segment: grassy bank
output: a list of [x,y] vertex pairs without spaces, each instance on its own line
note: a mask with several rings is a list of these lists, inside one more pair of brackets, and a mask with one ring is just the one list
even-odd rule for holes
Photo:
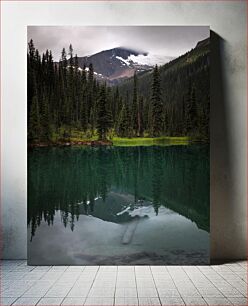
[[144,146],[163,145],[163,146],[170,145],[185,145],[189,144],[191,138],[187,137],[159,137],[155,138],[145,137],[127,138],[113,137],[112,141],[114,146]]
[[92,134],[89,130],[88,132],[84,132],[77,130],[72,130],[70,136],[64,137],[63,129],[53,134],[51,139],[48,143],[44,142],[37,142],[33,144],[30,144],[30,146],[79,146],[83,145],[92,146],[108,145],[128,147],[133,146],[151,146],[155,145],[160,146],[185,145],[189,144],[196,141],[204,142],[205,141],[187,136],[173,137],[168,136],[164,136],[153,138],[146,135],[143,137],[135,137],[131,138],[123,137],[118,137],[114,134],[105,141],[99,141],[96,131]]

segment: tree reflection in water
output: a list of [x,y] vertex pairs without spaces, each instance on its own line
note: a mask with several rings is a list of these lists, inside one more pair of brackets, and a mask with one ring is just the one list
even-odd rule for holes
[[159,207],[164,206],[178,213],[195,222],[199,228],[209,231],[209,147],[204,145],[192,145],[188,146],[164,146],[142,147],[102,147],[46,148],[34,149],[28,153],[28,224],[31,228],[31,235],[34,236],[37,228],[43,219],[49,226],[53,224],[55,212],[60,209],[62,223],[73,231],[80,214],[91,214],[103,219],[107,219],[113,222],[123,222],[127,220],[127,215],[116,217],[118,212],[122,207],[119,198],[115,200],[111,194],[125,195],[131,206],[140,205],[148,201],[153,205],[155,213],[159,215]]

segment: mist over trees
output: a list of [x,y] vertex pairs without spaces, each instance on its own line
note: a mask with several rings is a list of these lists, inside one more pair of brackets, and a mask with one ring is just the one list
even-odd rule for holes
[[68,54],[63,47],[59,63],[53,61],[52,51],[47,51],[41,55],[31,39],[28,45],[27,63],[28,67],[28,143],[51,143],[61,141],[70,141],[75,138],[107,140],[116,137],[150,137],[173,136],[188,136],[206,141],[209,137],[209,107],[210,103],[209,82],[209,47],[205,46],[193,50],[173,61],[161,67],[155,66],[154,70],[143,74],[135,73],[133,78],[129,79],[118,86],[109,87],[105,83],[97,81],[94,75],[94,68],[92,64],[82,69],[78,67],[78,57],[74,53],[72,45],[69,46]]

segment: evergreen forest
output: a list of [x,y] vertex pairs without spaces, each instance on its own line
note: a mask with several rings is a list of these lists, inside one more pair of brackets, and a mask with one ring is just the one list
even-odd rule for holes
[[209,39],[202,44],[198,43],[194,49],[164,65],[160,66],[156,65],[152,71],[140,72],[135,72],[133,77],[125,80],[117,86],[109,86],[106,82],[97,80],[94,74],[94,68],[92,64],[81,69],[78,63],[78,59],[71,44],[68,50],[63,48],[59,62],[54,61],[52,51],[47,50],[43,55],[35,47],[33,40],[28,43],[27,63],[28,109],[28,144],[45,144],[70,143],[74,141],[111,141],[117,138],[140,138],[183,137],[193,140],[209,142],[210,87],[209,82]]

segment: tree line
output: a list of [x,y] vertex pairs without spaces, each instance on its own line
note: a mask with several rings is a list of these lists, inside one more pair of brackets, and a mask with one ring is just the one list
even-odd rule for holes
[[[68,52],[63,48],[59,62],[54,62],[52,52],[48,50],[41,55],[31,39],[28,45],[27,61],[28,65],[28,141],[32,143],[62,141],[70,140],[78,132],[81,138],[88,138],[97,137],[101,140],[110,139],[114,136],[123,137],[149,137],[172,136],[195,136],[208,139],[209,103],[209,96],[205,95],[203,104],[199,98],[196,83],[188,76],[187,81],[188,85],[187,91],[182,91],[180,102],[173,103],[168,100],[164,91],[163,68],[156,65],[146,87],[150,87],[149,96],[142,89],[142,77],[135,73],[133,78],[129,81],[129,85],[110,87],[105,83],[97,81],[94,75],[94,68],[92,64],[87,67],[80,68],[78,64],[78,58],[73,52],[73,48],[70,44]],[[174,92],[178,88],[172,87],[165,90]]]
[[185,136],[189,136],[209,142],[209,124],[210,102],[210,79],[209,75],[210,59],[209,40],[205,45],[197,47],[194,49],[164,65],[154,69],[152,73],[147,73],[137,74],[137,94],[134,88],[135,83],[133,79],[129,79],[119,85],[120,96],[124,97],[127,91],[129,94],[129,105],[134,101],[134,108],[131,108],[132,114],[135,108],[137,96],[141,102],[139,106],[142,117],[142,129],[146,135]]

